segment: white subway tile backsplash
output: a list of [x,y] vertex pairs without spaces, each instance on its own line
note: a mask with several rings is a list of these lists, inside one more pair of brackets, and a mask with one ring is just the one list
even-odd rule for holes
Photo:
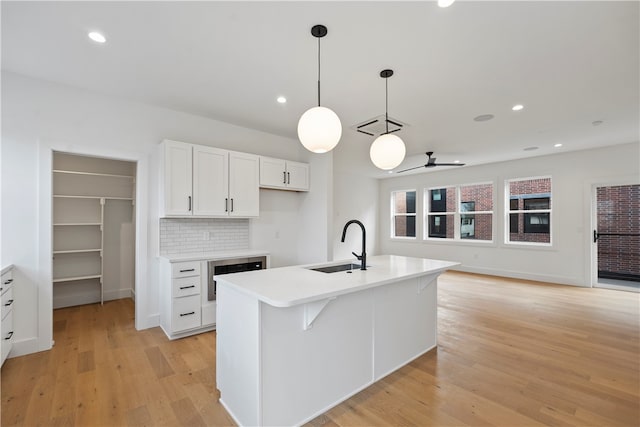
[[249,249],[249,219],[214,219],[192,218],[161,218],[160,223],[160,255],[207,252],[226,250]]

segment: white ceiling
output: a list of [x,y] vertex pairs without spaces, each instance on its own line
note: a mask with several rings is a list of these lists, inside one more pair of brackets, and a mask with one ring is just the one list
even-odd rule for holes
[[[505,2],[459,1],[445,10],[430,1],[348,2],[18,2],[2,1],[2,69],[25,75],[204,116],[297,139],[297,120],[303,112],[316,104],[317,40],[309,34],[314,23],[328,26],[328,35],[322,39],[322,104],[336,111],[343,124],[343,144],[353,144],[365,159],[373,138],[355,132],[350,126],[385,112],[384,83],[378,73],[386,67],[396,72],[389,82],[389,115],[410,125],[399,133],[407,145],[407,158],[400,169],[425,163],[424,151],[435,151],[439,161],[448,162],[459,159],[468,165],[637,141],[639,137],[640,97],[640,3],[636,1]],[[90,29],[102,31],[109,41],[97,46],[85,36]],[[366,160],[359,163],[365,174],[386,177]],[[496,115],[490,122],[474,122],[473,117],[483,114]],[[279,94],[288,97],[284,106],[275,101]],[[526,107],[518,113],[510,109],[518,102]],[[540,147],[535,151],[522,151],[531,146]]]

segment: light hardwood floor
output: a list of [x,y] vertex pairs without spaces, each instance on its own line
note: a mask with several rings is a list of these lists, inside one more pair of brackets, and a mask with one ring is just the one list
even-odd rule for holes
[[[633,293],[600,289],[587,289],[460,273],[446,272],[439,280],[439,347],[310,422],[309,426],[379,426],[386,425],[441,426],[640,426],[640,296]],[[54,311],[54,350],[7,360],[2,369],[2,426],[46,426],[233,425],[233,421],[217,401],[215,385],[215,332],[169,342],[159,328],[137,332],[133,326],[133,305],[129,299]]]

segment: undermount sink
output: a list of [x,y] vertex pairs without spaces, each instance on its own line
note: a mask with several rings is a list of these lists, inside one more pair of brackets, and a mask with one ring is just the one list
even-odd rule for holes
[[359,270],[361,266],[360,264],[349,263],[347,264],[343,264],[323,267],[311,268],[309,269],[316,271],[326,273],[332,273],[344,271]]

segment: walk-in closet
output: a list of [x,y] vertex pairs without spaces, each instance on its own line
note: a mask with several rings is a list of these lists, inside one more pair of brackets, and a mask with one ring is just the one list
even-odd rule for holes
[[132,162],[57,152],[53,153],[53,308],[59,308],[94,303],[134,296],[135,240],[135,179],[136,164]]

